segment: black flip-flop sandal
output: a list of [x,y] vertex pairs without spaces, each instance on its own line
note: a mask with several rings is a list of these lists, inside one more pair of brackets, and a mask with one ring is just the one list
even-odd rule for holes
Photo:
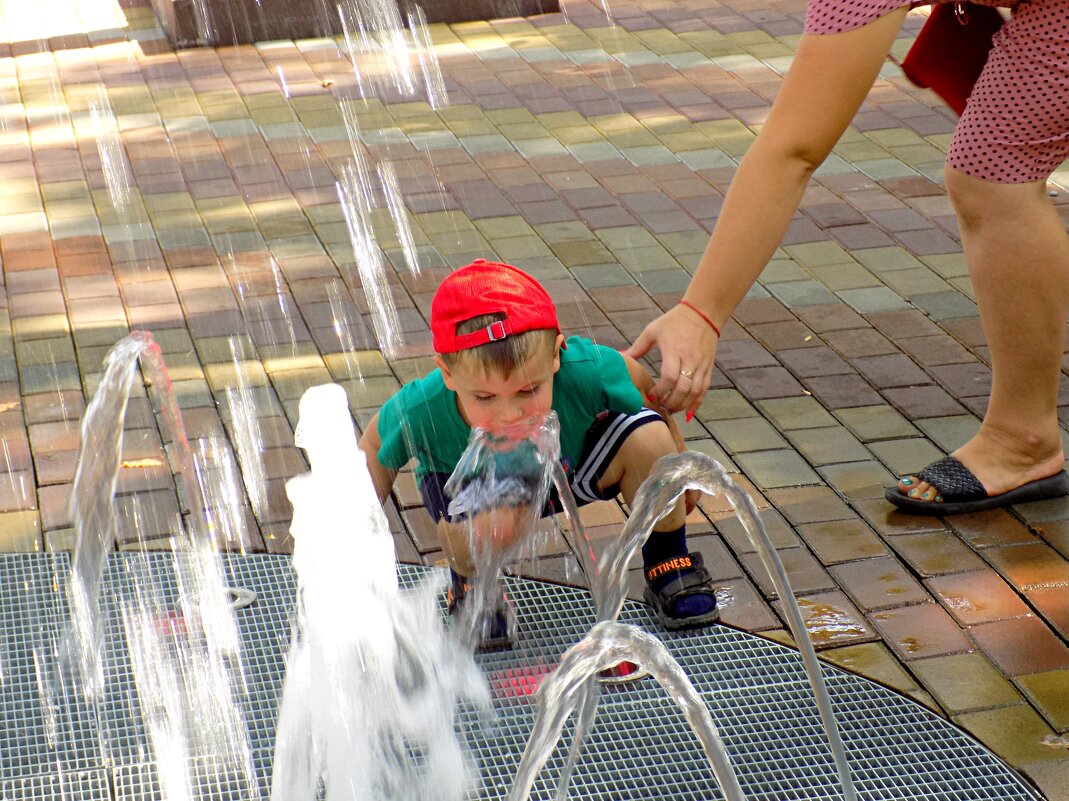
[[942,497],[943,501],[924,501],[911,498],[896,487],[886,489],[885,496],[901,513],[931,515],[940,517],[974,512],[1060,497],[1069,494],[1069,475],[1064,470],[1047,478],[1036,480],[999,495],[990,496],[974,474],[953,456],[948,456],[929,465],[916,474],[919,479],[933,485]]
[[[710,574],[703,564],[703,556],[699,553],[694,553],[662,562],[646,570],[647,585],[644,594],[646,602],[655,609],[662,625],[667,629],[675,631],[703,627],[716,622],[720,616]],[[706,595],[712,599],[713,605],[708,613],[679,618],[671,612],[679,600],[696,595]],[[655,592],[649,585],[650,576],[661,575],[669,571],[675,571],[675,575]]]

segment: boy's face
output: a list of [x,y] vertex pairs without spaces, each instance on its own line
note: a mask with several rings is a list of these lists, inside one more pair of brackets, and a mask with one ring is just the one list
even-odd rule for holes
[[496,435],[506,437],[519,435],[527,431],[527,422],[533,419],[541,420],[551,409],[553,394],[553,378],[560,366],[560,347],[564,340],[563,336],[558,335],[552,348],[543,349],[518,367],[507,377],[498,372],[484,372],[473,359],[460,362],[451,371],[439,356],[435,358],[447,387],[456,393],[459,412],[467,424],[474,428],[482,428]]

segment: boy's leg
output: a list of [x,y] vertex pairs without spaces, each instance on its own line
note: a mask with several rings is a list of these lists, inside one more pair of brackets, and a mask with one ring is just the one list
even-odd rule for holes
[[[589,433],[585,456],[573,483],[578,495],[591,495],[601,498],[611,498],[620,492],[630,507],[640,486],[660,458],[677,452],[676,443],[660,415],[651,410],[645,409],[635,415],[613,414],[595,424]],[[689,555],[686,543],[686,502],[680,497],[670,512],[657,523],[643,548],[643,559],[649,591],[646,596],[657,606],[666,627],[683,628],[705,625],[714,621],[717,615],[715,594],[708,573],[702,564],[700,554]]]
[[[471,579],[476,572],[467,521],[451,519],[448,513],[449,499],[444,490],[448,475],[431,472],[421,480],[420,488],[424,505],[431,517],[437,520],[437,527],[440,543],[450,563],[450,584],[447,594],[447,605],[450,616],[457,620],[465,614],[465,606],[470,604],[469,594],[473,588]],[[494,650],[510,647],[514,620],[506,598],[500,591],[495,591],[496,602],[492,609],[483,610],[480,621],[471,623],[471,627],[478,640],[477,645],[480,650]]]

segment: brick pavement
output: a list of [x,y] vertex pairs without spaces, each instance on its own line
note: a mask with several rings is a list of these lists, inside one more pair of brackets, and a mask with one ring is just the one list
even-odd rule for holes
[[[621,347],[682,293],[736,166],[763,120],[800,33],[803,1],[636,0],[613,4],[611,26],[600,3],[565,0],[568,15],[432,28],[450,104],[437,108],[390,91],[362,100],[344,47],[331,39],[172,52],[144,0],[124,1],[125,28],[26,33],[11,21],[15,2],[3,0],[0,30],[19,32],[0,45],[0,428],[0,548],[13,552],[70,548],[73,539],[66,507],[75,467],[79,421],[111,344],[133,329],[151,330],[163,351],[193,445],[220,444],[219,465],[241,465],[249,499],[229,519],[250,550],[287,551],[289,512],[283,482],[305,466],[291,438],[298,400],[305,387],[331,379],[344,385],[360,423],[397,387],[429,365],[428,303],[447,267],[481,255],[517,261],[546,283],[568,328]],[[713,391],[684,433],[691,447],[718,458],[751,493],[787,567],[823,658],[906,692],[976,735],[1060,801],[1069,796],[1069,500],[951,519],[901,517],[881,499],[885,484],[966,439],[977,426],[989,380],[987,354],[940,169],[954,121],[930,94],[914,90],[889,63],[860,113],[810,187],[781,247],[724,332]],[[137,387],[127,414],[119,501],[122,547],[136,547],[138,533],[162,548],[187,513],[167,466],[170,455],[144,388]],[[705,498],[690,522],[691,545],[704,553],[720,587],[726,623],[784,640],[777,599],[738,523],[719,499]],[[379,188],[364,221],[386,256],[379,291],[365,292],[335,184],[353,155],[351,127],[369,164],[392,164],[410,227],[394,227]],[[410,474],[402,474],[388,512],[401,560],[433,562],[441,557]],[[551,543],[529,574],[576,581],[577,568],[558,543]],[[594,535],[612,535],[624,519],[619,506],[602,504],[583,513]],[[389,308],[389,349],[378,348],[374,309]],[[921,21],[912,17],[895,50],[904,54]],[[1069,423],[1069,380],[1063,380],[1063,418]],[[406,268],[406,246],[422,269]],[[1069,220],[1065,193],[1055,200]],[[1054,178],[1069,187],[1069,168]]]

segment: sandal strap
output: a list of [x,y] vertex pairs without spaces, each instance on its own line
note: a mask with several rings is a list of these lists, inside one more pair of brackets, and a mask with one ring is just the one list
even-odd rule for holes
[[927,466],[917,474],[918,478],[934,486],[942,496],[944,501],[953,502],[980,500],[988,497],[987,491],[972,472],[953,456],[947,456]]
[[681,595],[686,595],[709,591],[710,574],[703,564],[703,556],[699,553],[689,553],[682,556],[669,559],[650,567],[645,572],[647,584],[670,573],[674,573],[673,577],[656,592],[663,598],[674,598]]

